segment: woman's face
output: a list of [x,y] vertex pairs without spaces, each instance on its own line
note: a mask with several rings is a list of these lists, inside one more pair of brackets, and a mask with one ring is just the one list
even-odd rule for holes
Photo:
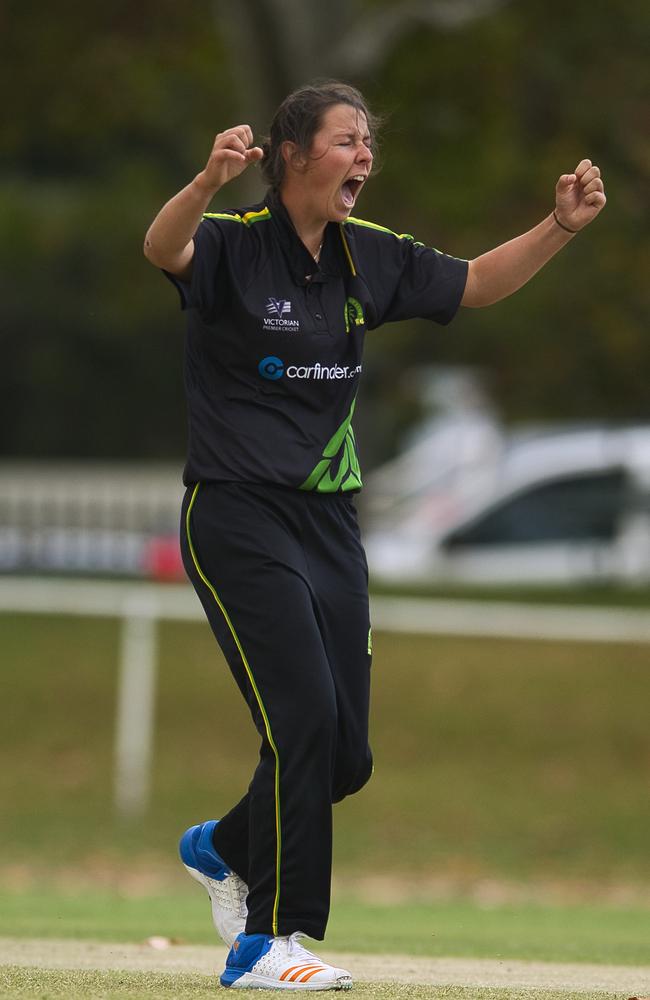
[[315,214],[324,221],[342,222],[350,215],[360,191],[371,170],[373,158],[370,146],[371,140],[365,115],[352,106],[345,104],[337,104],[329,108],[324,116],[320,127],[313,139],[309,156],[293,174],[296,182],[304,187],[303,192]]

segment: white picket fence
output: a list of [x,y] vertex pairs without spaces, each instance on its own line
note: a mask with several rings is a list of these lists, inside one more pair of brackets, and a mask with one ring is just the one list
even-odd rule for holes
[[[154,728],[154,713],[157,660],[157,622],[163,620],[204,621],[204,612],[192,588],[184,584],[125,583],[68,579],[0,577],[0,614],[43,614],[116,618],[120,621],[121,633],[118,695],[116,708],[114,801],[117,813],[126,820],[144,814],[149,800]],[[376,631],[551,640],[650,644],[650,615],[647,611],[594,607],[530,605],[511,603],[374,597],[371,606],[373,627]]]

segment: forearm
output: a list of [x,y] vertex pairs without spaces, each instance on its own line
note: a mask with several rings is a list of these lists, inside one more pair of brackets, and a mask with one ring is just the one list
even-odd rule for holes
[[467,284],[461,304],[471,307],[480,307],[492,304],[510,295],[520,288],[576,235],[563,230],[551,214],[531,230],[470,261]]
[[200,173],[194,180],[168,201],[157,215],[148,230],[145,238],[144,249],[145,256],[155,265],[173,271],[177,269],[179,264],[191,261],[192,255],[192,240],[201,222],[203,215],[218,188],[207,186]]

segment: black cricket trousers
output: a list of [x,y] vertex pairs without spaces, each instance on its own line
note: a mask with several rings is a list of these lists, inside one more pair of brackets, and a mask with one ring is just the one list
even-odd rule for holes
[[246,795],[221,820],[215,831],[215,848],[225,861],[249,885],[247,932],[284,936],[300,930],[319,940],[324,937],[330,902],[332,839],[332,804],[363,787],[373,771],[368,732],[371,646],[366,563],[352,499],[340,494],[318,494],[269,485],[205,482],[188,487],[182,506],[181,542],[184,564],[236,681],[247,702],[261,739],[260,758]]

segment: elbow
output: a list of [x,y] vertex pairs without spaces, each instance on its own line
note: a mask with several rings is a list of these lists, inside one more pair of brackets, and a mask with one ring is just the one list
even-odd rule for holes
[[146,237],[143,246],[143,254],[147,261],[157,268],[165,270],[173,271],[175,262],[168,259],[165,255],[161,255]]
[[148,261],[155,266],[160,266],[156,253],[148,232],[144,239],[143,248],[143,254]]
[[149,232],[144,241],[143,250],[144,256],[153,266],[166,271],[183,280],[189,280],[192,270],[194,245],[191,241],[181,252],[177,252],[161,251],[152,241]]

